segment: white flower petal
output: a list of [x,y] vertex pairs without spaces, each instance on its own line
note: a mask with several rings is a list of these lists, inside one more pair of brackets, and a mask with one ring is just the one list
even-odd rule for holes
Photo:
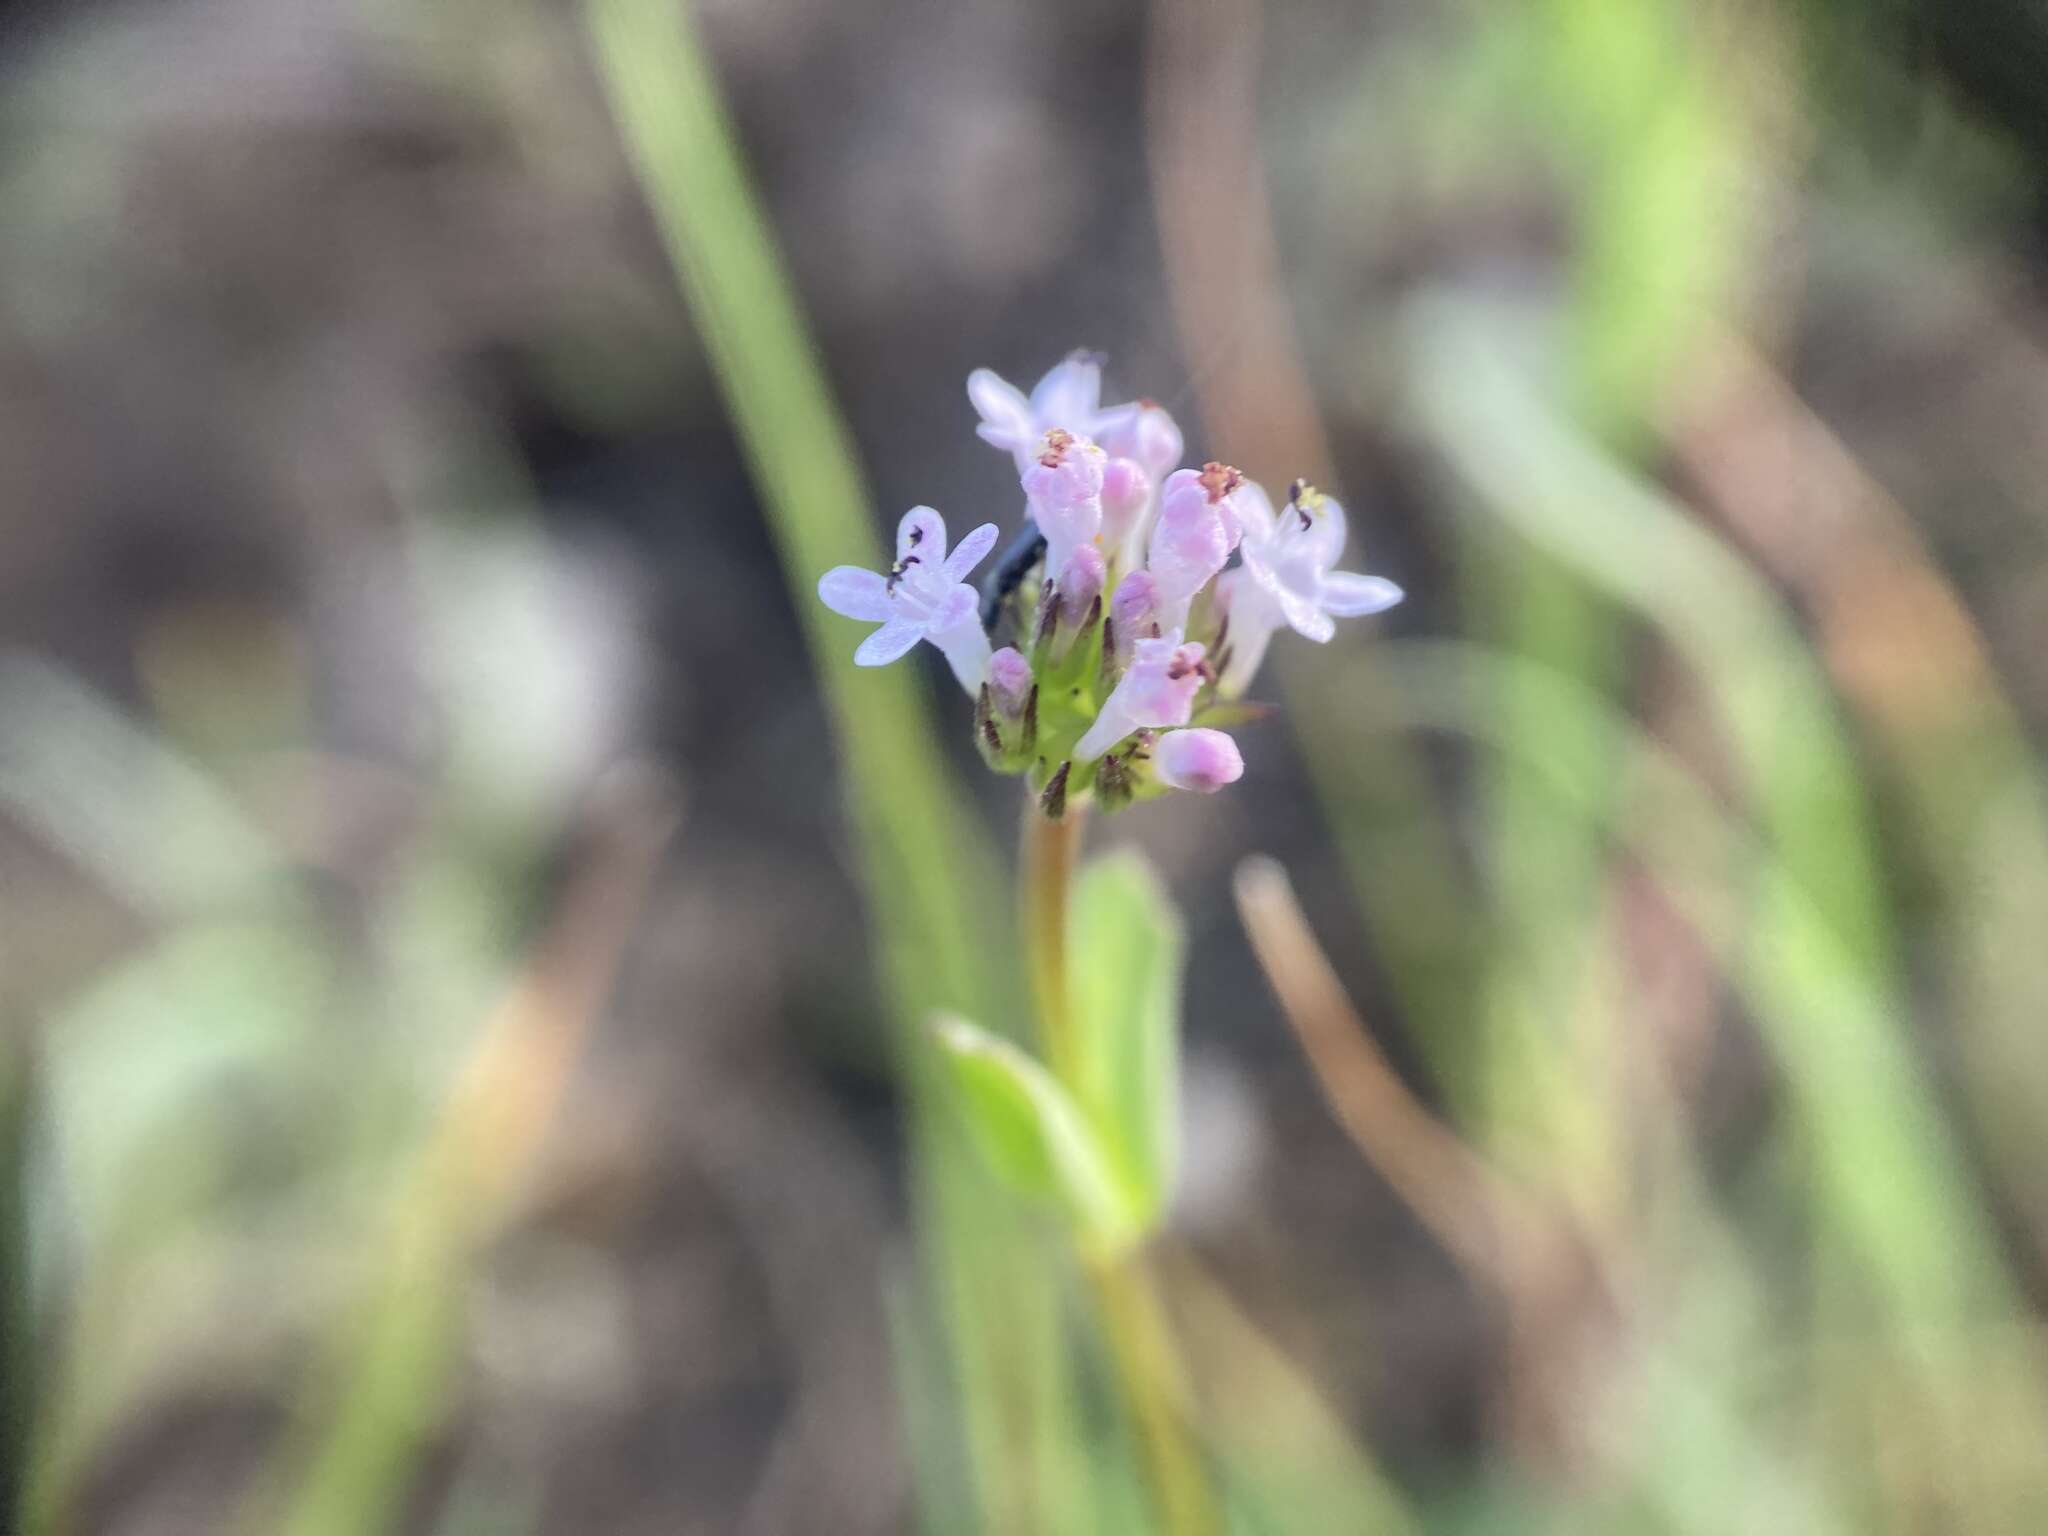
[[1317,643],[1327,643],[1335,634],[1335,623],[1318,603],[1281,583],[1276,583],[1265,589],[1275,601],[1288,625],[1298,633]]
[[1347,537],[1347,518],[1342,505],[1333,498],[1325,496],[1312,510],[1310,527],[1298,531],[1300,546],[1320,570],[1328,571],[1342,556]]
[[854,659],[857,665],[869,667],[885,665],[898,659],[915,646],[925,633],[924,625],[906,618],[892,618],[868,637],[856,651]]
[[1246,480],[1230,498],[1243,526],[1243,537],[1246,544],[1259,545],[1272,538],[1275,530],[1275,515],[1268,493],[1256,481]]
[[958,683],[970,697],[977,694],[988,675],[991,653],[987,636],[980,624],[973,600],[972,589],[962,587],[955,590],[968,594],[969,603],[965,617],[943,627],[934,623],[930,638],[945,657]]
[[1088,435],[1100,401],[1101,383],[1100,364],[1095,354],[1077,351],[1050,370],[1035,387],[1030,398],[1030,415],[1040,430],[1061,426],[1078,435]]
[[1251,683],[1262,662],[1277,624],[1262,612],[1256,618],[1241,622],[1234,608],[1227,648],[1229,654],[1219,684],[1219,691],[1224,698],[1238,698]]
[[1099,757],[1140,727],[1139,722],[1133,719],[1121,701],[1112,696],[1105,704],[1092,725],[1075,746],[1073,757],[1076,762],[1087,762]]
[[1327,613],[1340,617],[1357,617],[1381,612],[1401,602],[1405,594],[1398,585],[1381,577],[1333,571],[1322,579],[1320,594],[1321,605]]
[[946,532],[943,517],[930,506],[916,506],[905,513],[899,524],[896,545],[897,560],[906,563],[913,554],[926,569],[935,569],[942,565],[946,552]]
[[819,581],[818,592],[821,601],[833,612],[848,618],[878,623],[888,620],[892,613],[885,577],[876,572],[852,566],[840,566],[826,573]]
[[1036,439],[1031,408],[1024,394],[988,368],[979,368],[970,373],[966,389],[971,402],[982,419],[977,433],[993,445],[1014,451]]
[[965,584],[956,584],[946,591],[935,604],[925,625],[935,634],[970,623],[979,628],[979,598],[975,588]]
[[1114,456],[1138,458],[1134,451],[1137,429],[1145,408],[1141,402],[1131,401],[1098,409],[1092,413],[1085,435],[1092,438]]
[[943,573],[949,581],[961,581],[982,561],[996,542],[998,531],[994,523],[984,523],[967,534],[946,558],[943,564]]

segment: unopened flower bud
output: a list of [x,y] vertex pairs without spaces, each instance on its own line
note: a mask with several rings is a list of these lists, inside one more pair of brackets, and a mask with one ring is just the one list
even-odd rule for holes
[[1182,434],[1170,414],[1156,403],[1138,401],[1137,408],[1100,433],[1100,440],[1105,450],[1114,456],[1132,459],[1145,469],[1152,480],[1157,481],[1179,464],[1184,446]]
[[1100,500],[1102,508],[1101,542],[1111,552],[1122,553],[1130,542],[1151,502],[1153,482],[1143,466],[1132,458],[1115,458],[1106,466]]
[[1156,627],[1159,602],[1156,578],[1149,571],[1140,569],[1129,573],[1121,579],[1112,597],[1111,612],[1115,622],[1133,638],[1149,638]]
[[1152,760],[1159,779],[1172,788],[1210,794],[1242,777],[1244,765],[1237,745],[1229,734],[1206,727],[1168,731],[1158,738],[1152,750]]
[[1129,572],[1120,580],[1111,599],[1109,620],[1114,640],[1112,650],[1117,665],[1127,664],[1137,641],[1158,636],[1159,603],[1156,580],[1149,571],[1140,569]]
[[990,659],[987,678],[995,711],[1007,721],[1021,718],[1025,710],[1034,681],[1031,667],[1025,657],[1013,647],[1006,646],[994,652]]
[[1100,550],[1090,543],[1075,548],[1068,557],[1057,581],[1061,621],[1064,626],[1077,626],[1085,622],[1090,609],[1102,593],[1106,575],[1106,562]]

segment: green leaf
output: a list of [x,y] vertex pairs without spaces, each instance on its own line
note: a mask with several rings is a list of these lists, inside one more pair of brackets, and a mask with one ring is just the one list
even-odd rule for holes
[[1057,1205],[1075,1223],[1083,1244],[1112,1252],[1139,1237],[1139,1214],[1102,1141],[1072,1097],[1041,1064],[1009,1042],[956,1017],[941,1017],[933,1028],[972,1137],[997,1176],[1021,1194]]
[[1075,1092],[1097,1130],[1147,1232],[1158,1226],[1173,1190],[1177,1156],[1180,990],[1184,945],[1179,916],[1149,864],[1134,852],[1122,851],[1091,861],[1078,880],[1070,916],[1069,953],[1076,1025],[1080,1043]]

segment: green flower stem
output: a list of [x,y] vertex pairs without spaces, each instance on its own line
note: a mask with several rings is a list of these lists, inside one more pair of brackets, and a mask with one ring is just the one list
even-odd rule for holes
[[[1150,1271],[1139,1253],[1083,1253],[1082,1262],[1095,1313],[1138,1446],[1161,1528],[1169,1536],[1214,1536],[1223,1526],[1209,1481],[1189,1434],[1181,1404],[1185,1395],[1168,1320]],[[1070,896],[1085,826],[1085,810],[1077,805],[1057,821],[1042,814],[1034,797],[1027,799],[1021,855],[1024,938],[1045,1064],[1060,1082],[1079,1094],[1083,1050],[1077,1028],[1068,958]]]
[[1085,827],[1085,809],[1076,805],[1058,820],[1043,815],[1034,796],[1027,796],[1021,856],[1026,954],[1044,1062],[1058,1080],[1071,1087],[1079,1081],[1082,1046],[1076,1031],[1068,959],[1069,906],[1074,874]]

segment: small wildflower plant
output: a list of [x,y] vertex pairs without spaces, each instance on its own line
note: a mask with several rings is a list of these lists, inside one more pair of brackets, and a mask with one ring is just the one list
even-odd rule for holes
[[1222,1528],[1214,1490],[1174,1405],[1165,1319],[1137,1250],[1163,1225],[1176,1178],[1182,928],[1171,900],[1139,856],[1123,851],[1076,870],[1084,807],[1111,809],[1174,792],[1213,793],[1241,778],[1245,762],[1226,726],[1258,712],[1242,701],[1273,635],[1285,628],[1324,643],[1340,618],[1379,612],[1402,599],[1391,581],[1336,569],[1347,538],[1342,506],[1297,480],[1278,510],[1259,486],[1225,463],[1183,466],[1184,437],[1168,412],[1147,400],[1103,407],[1100,358],[1077,352],[1050,370],[1028,396],[985,368],[967,380],[981,438],[1010,457],[1024,504],[1023,525],[975,586],[968,582],[1000,540],[995,523],[982,523],[950,547],[941,514],[923,505],[904,514],[886,573],[840,566],[820,578],[819,598],[836,613],[877,626],[854,652],[859,665],[886,665],[927,641],[940,650],[972,704],[974,741],[992,769],[1028,778],[1037,811],[1024,819],[1022,934],[1038,1019],[1038,1053],[962,1018],[940,1018],[933,1033],[963,1118],[992,1171],[1011,1188],[1063,1213],[1090,1283],[1132,1424],[1138,1426],[1160,1530],[1192,1535]]
[[1049,818],[1084,800],[1110,810],[1173,791],[1214,792],[1242,776],[1244,759],[1224,728],[1257,712],[1241,702],[1275,633],[1286,628],[1320,643],[1333,638],[1336,619],[1377,613],[1401,601],[1401,589],[1383,578],[1337,570],[1348,534],[1342,505],[1298,480],[1277,511],[1263,488],[1222,462],[1183,467],[1184,437],[1168,412],[1148,400],[1102,406],[1100,356],[1079,351],[1056,365],[1027,396],[988,369],[975,370],[966,384],[983,439],[1012,457],[1024,503],[1024,526],[976,587],[967,581],[998,543],[997,525],[983,522],[948,551],[945,521],[929,506],[904,514],[889,572],[837,567],[819,580],[819,597],[833,612],[880,626],[855,651],[860,665],[885,665],[927,640],[940,650],[973,703],[973,738],[996,771],[1027,776]]

